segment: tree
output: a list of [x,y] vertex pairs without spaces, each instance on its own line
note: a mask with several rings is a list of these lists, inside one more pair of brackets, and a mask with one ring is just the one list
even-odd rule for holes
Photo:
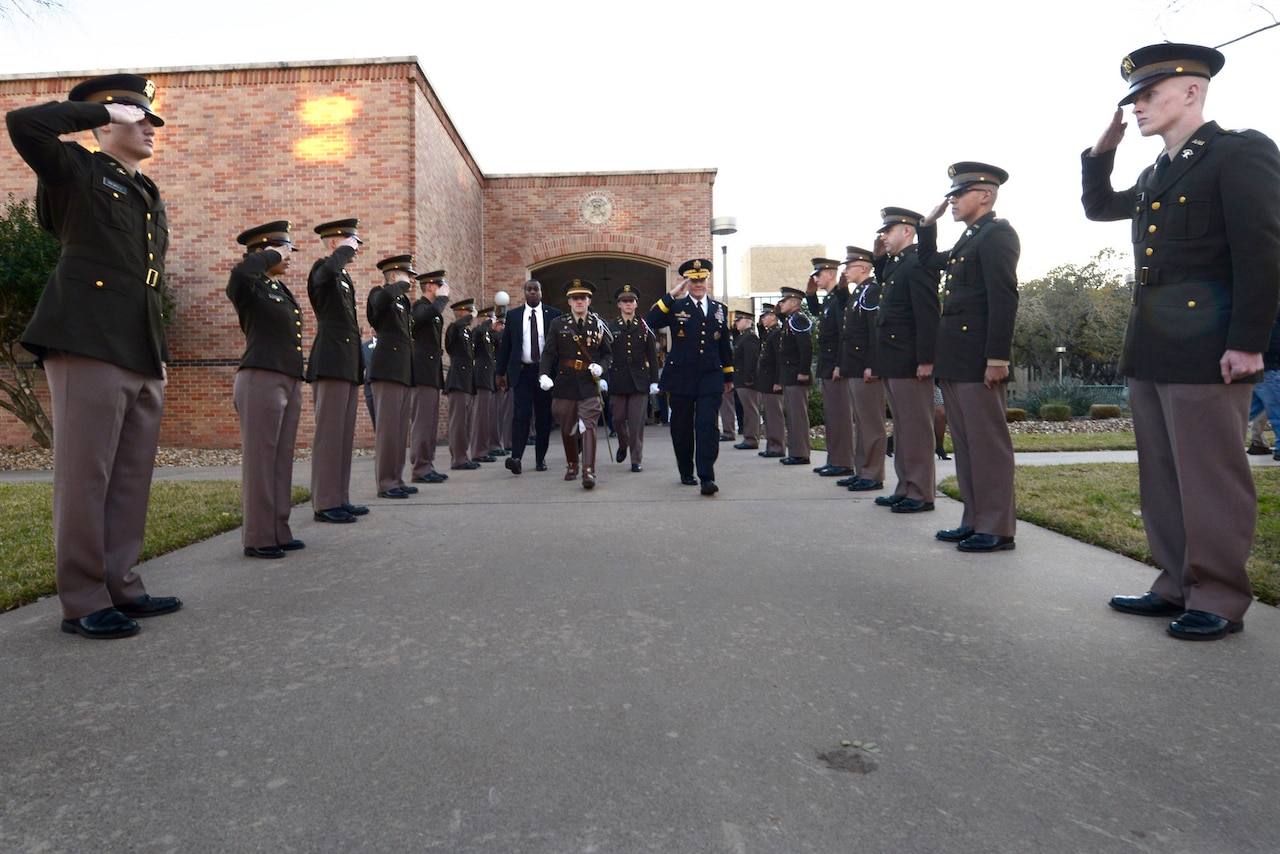
[[28,354],[18,342],[33,313],[45,285],[58,260],[60,249],[58,241],[39,226],[34,207],[29,199],[16,200],[11,192],[5,207],[4,217],[0,221],[0,362],[8,371],[0,374],[0,389],[9,399],[0,398],[0,407],[14,414],[27,426],[34,441],[44,448],[52,447],[53,426],[34,391],[34,370]]
[[1118,256],[1113,250],[1105,250],[1083,265],[1067,264],[1051,270],[1046,276],[1022,284],[1014,338],[1015,359],[1039,374],[1056,373],[1059,361],[1058,346],[1066,347],[1063,357],[1064,373],[1090,384],[1115,384],[1118,374],[1118,366],[1132,293],[1132,285],[1127,283],[1118,267]]

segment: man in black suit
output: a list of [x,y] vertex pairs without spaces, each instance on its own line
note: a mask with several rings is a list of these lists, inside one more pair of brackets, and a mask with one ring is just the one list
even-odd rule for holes
[[535,458],[537,471],[547,471],[545,458],[549,444],[552,421],[550,392],[540,389],[538,381],[539,364],[550,322],[560,315],[560,311],[543,303],[541,285],[538,280],[530,280],[524,284],[525,305],[509,311],[497,355],[499,388],[512,388],[513,410],[511,429],[512,454],[505,461],[505,467],[518,476],[522,471],[522,457],[526,446],[531,419],[535,430]]
[[[151,598],[134,568],[141,551],[155,454],[157,449],[168,355],[162,312],[169,233],[165,206],[155,185],[138,167],[154,153],[155,129],[165,122],[151,110],[155,84],[135,74],[118,74],[91,78],[74,87],[66,100],[12,110],[5,118],[15,149],[38,176],[37,205],[41,226],[60,240],[62,252],[20,342],[44,367],[50,389],[56,440],[52,504],[58,592],[63,612],[62,631],[96,639],[127,637],[140,631],[136,619],[178,611],[182,604],[176,597]],[[92,153],[78,143],[60,141],[59,136],[92,129],[100,150]]]
[[679,267],[681,279],[670,293],[663,295],[650,311],[646,320],[651,329],[670,328],[671,344],[658,387],[670,395],[672,441],[682,485],[701,485],[701,495],[713,495],[719,490],[714,478],[714,465],[718,455],[720,435],[716,422],[723,394],[732,392],[733,367],[727,307],[708,296],[711,262],[706,259],[692,259]]
[[[1243,617],[1253,598],[1245,563],[1252,546],[1258,509],[1253,478],[1242,445],[1253,384],[1260,379],[1280,288],[1280,152],[1272,140],[1255,130],[1227,131],[1203,117],[1209,80],[1226,62],[1221,52],[1204,46],[1166,43],[1141,48],[1124,59],[1120,70],[1130,89],[1097,142],[1082,154],[1083,203],[1088,219],[1131,220],[1135,259],[1135,292],[1119,368],[1128,377],[1138,453],[1142,516],[1153,557],[1162,571],[1146,595],[1114,597],[1109,604],[1118,611],[1146,616],[1176,616],[1167,632],[1180,639],[1216,640],[1243,629]],[[1128,190],[1113,190],[1110,177],[1126,125],[1122,121],[1124,104],[1130,104],[1141,135],[1162,137],[1165,149]]]

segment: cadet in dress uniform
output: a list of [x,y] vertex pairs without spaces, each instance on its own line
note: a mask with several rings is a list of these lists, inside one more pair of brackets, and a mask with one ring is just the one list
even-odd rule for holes
[[638,306],[638,288],[626,283],[614,293],[614,298],[622,315],[613,327],[612,359],[607,381],[618,443],[615,461],[621,464],[630,452],[632,472],[641,472],[643,467],[644,431],[647,418],[649,395],[658,393],[657,335],[635,314]]
[[850,297],[846,304],[841,330],[840,352],[836,371],[849,382],[855,413],[856,440],[855,455],[856,475],[836,482],[852,491],[867,491],[883,489],[887,440],[884,383],[870,373],[870,357],[879,302],[880,287],[874,276],[872,251],[855,246],[847,246],[843,275],[850,287]]
[[[89,78],[72,89],[66,100],[12,110],[5,119],[15,149],[37,175],[36,206],[41,226],[60,240],[60,256],[20,342],[44,368],[50,389],[55,441],[52,505],[57,587],[63,615],[62,630],[95,639],[126,637],[140,630],[135,619],[174,612],[183,604],[175,597],[149,597],[134,567],[141,552],[154,459],[158,440],[168,356],[162,312],[169,233],[165,206],[154,183],[138,169],[152,155],[156,128],[165,124],[151,109],[155,88],[151,81],[130,73]],[[92,152],[59,136],[93,129],[100,151]]]
[[350,502],[350,480],[357,407],[364,379],[359,318],[354,284],[346,268],[354,259],[363,243],[358,236],[359,219],[351,218],[322,223],[314,229],[329,255],[314,262],[308,277],[307,294],[317,319],[317,330],[308,361],[306,378],[312,384],[315,428],[312,450],[311,488],[314,517],[317,522],[350,523],[369,512],[367,507],[354,505]]
[[445,349],[451,360],[445,386],[449,406],[447,431],[452,470],[473,470],[479,468],[481,464],[470,459],[468,448],[470,437],[470,422],[475,389],[475,348],[470,326],[475,308],[475,299],[469,298],[451,304],[457,318],[445,329]]
[[234,404],[239,417],[242,447],[242,544],[247,557],[282,558],[287,551],[304,548],[302,541],[293,538],[290,523],[293,457],[301,409],[301,385],[303,381],[303,343],[300,304],[282,280],[296,247],[291,243],[289,221],[276,221],[242,232],[236,241],[247,248],[244,257],[232,272],[225,292],[235,308],[247,344],[234,381]]
[[760,320],[761,332],[761,348],[756,383],[761,395],[761,408],[766,442],[764,450],[758,452],[762,458],[779,458],[784,456],[786,430],[783,400],[778,380],[780,364],[779,359],[779,347],[782,332],[775,305],[765,304]]
[[551,391],[553,415],[560,425],[567,464],[565,481],[577,480],[579,469],[579,440],[581,444],[581,476],[584,489],[592,489],[596,482],[596,426],[601,414],[601,395],[610,389],[605,378],[611,362],[611,335],[600,317],[588,310],[595,285],[585,279],[573,279],[564,288],[571,312],[553,320],[547,332],[546,345],[541,354],[539,384],[543,391]]
[[739,337],[733,351],[735,394],[741,406],[743,414],[743,442],[734,445],[734,449],[757,449],[761,427],[760,393],[757,384],[761,343],[755,327],[754,318],[749,312],[734,311],[734,325]]
[[369,373],[378,417],[375,432],[375,470],[378,498],[403,499],[419,491],[417,487],[406,485],[403,479],[413,400],[412,339],[412,306],[408,293],[417,274],[413,269],[414,256],[405,254],[385,258],[376,264],[384,277],[384,284],[371,289],[367,302],[367,315],[378,336],[378,345],[373,352]]
[[1240,630],[1253,593],[1244,567],[1254,536],[1257,508],[1254,484],[1242,446],[1252,386],[1261,377],[1280,281],[1280,154],[1273,140],[1254,130],[1229,131],[1203,119],[1208,80],[1225,64],[1221,52],[1197,45],[1159,44],[1138,49],[1122,61],[1121,73],[1131,89],[1119,105],[1131,104],[1142,136],[1161,136],[1165,149],[1128,190],[1114,191],[1110,179],[1115,153],[1126,128],[1119,108],[1096,144],[1082,154],[1084,211],[1091,220],[1132,220],[1136,283],[1120,366],[1129,383],[1139,461],[1142,515],[1153,557],[1162,570],[1147,595],[1113,597],[1116,610],[1148,616],[1177,616],[1167,631],[1182,639],[1215,640]]
[[949,253],[938,253],[934,262],[924,262],[943,271],[943,298],[935,355],[934,377],[939,381],[955,446],[956,472],[964,508],[960,527],[937,532],[938,539],[957,543],[960,551],[981,552],[1013,549],[1016,523],[1014,489],[1014,454],[1006,417],[1006,392],[1018,299],[1016,270],[1021,244],[1012,226],[993,212],[999,188],[1009,179],[1006,171],[984,163],[963,161],[948,168],[952,184],[942,204],[926,219],[931,223],[950,205],[954,219],[966,225],[966,230]]
[[490,346],[494,355],[494,388],[490,401],[490,425],[486,443],[489,455],[496,458],[508,456],[509,432],[509,424],[511,417],[511,394],[505,383],[498,383],[500,373],[497,362],[497,355],[505,328],[505,306],[495,306],[493,318],[489,328]]
[[[847,378],[836,374],[840,345],[840,334],[845,308],[851,294],[844,277],[838,275],[840,261],[816,257],[806,290],[806,300],[810,313],[818,318],[818,353],[815,374],[821,381],[824,421],[827,446],[827,464],[814,470],[822,477],[842,477],[854,474],[854,415],[851,388]],[[820,288],[827,291],[826,298],[819,304],[817,292]]]
[[671,346],[658,385],[670,398],[670,426],[673,445],[682,485],[701,485],[701,495],[713,495],[720,489],[714,480],[714,464],[718,457],[719,437],[716,421],[722,395],[731,391],[733,370],[727,307],[707,295],[712,265],[708,259],[691,259],[679,267],[680,280],[669,294],[664,294],[649,312],[646,321],[652,329],[670,328]]
[[450,290],[443,269],[417,275],[422,295],[411,308],[413,341],[412,360],[414,386],[410,435],[410,456],[413,483],[441,483],[449,476],[436,470],[434,463],[438,441],[440,392],[444,384],[442,353],[443,329],[443,311],[447,307]]
[[784,406],[788,455],[778,461],[784,465],[807,465],[810,461],[810,447],[808,407],[808,394],[812,379],[812,319],[800,309],[805,292],[795,288],[783,287],[777,308],[780,332],[777,345],[778,371],[774,386],[781,390]]
[[[888,207],[881,210],[882,222],[874,247],[877,276],[882,284],[871,363],[872,376],[882,378],[894,421],[894,466],[899,481],[892,496],[877,497],[876,504],[891,507],[894,512],[909,513],[934,510],[936,484],[933,423],[934,411],[932,374],[939,312],[936,271],[921,266],[921,253],[931,258],[936,251],[936,225],[921,223],[923,215],[904,208]],[[917,231],[921,245],[916,245]]]
[[471,332],[474,349],[474,397],[472,404],[468,443],[470,458],[475,462],[496,462],[496,457],[490,453],[492,446],[492,399],[495,388],[495,348],[492,338],[492,329],[495,310],[491,305],[478,309],[477,316],[479,321]]

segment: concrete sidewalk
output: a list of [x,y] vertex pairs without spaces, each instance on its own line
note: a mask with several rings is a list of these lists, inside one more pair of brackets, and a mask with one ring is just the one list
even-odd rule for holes
[[[941,496],[935,513],[897,516],[812,474],[723,444],[715,498],[679,485],[666,431],[650,427],[644,473],[603,461],[595,491],[562,481],[561,456],[553,449],[550,472],[511,476],[497,462],[401,501],[375,499],[371,459],[356,460],[356,499],[373,508],[357,525],[319,525],[297,507],[295,532],[308,547],[276,562],[242,558],[238,530],[149,562],[141,570],[153,594],[182,596],[187,606],[126,640],[93,643],[61,633],[54,599],[0,615],[0,851],[969,852],[1274,851],[1278,848],[1280,611],[1255,604],[1244,633],[1210,645],[1171,640],[1162,621],[1118,615],[1104,605],[1109,595],[1147,590],[1153,569],[1022,523],[1015,552],[965,556],[932,535],[959,522],[960,505]],[[158,477],[208,477],[210,470],[160,470]],[[841,748],[842,741],[874,743],[878,752]]]

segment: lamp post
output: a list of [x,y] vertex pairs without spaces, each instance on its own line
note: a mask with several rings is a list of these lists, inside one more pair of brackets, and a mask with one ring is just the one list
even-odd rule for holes
[[[710,223],[710,228],[712,236],[728,236],[737,232],[736,221],[734,217],[723,216],[713,218]],[[722,243],[722,272],[720,276],[722,283],[723,302],[728,303],[727,256],[727,243]]]
[[500,290],[495,293],[494,297],[495,313],[498,318],[504,318],[510,302],[510,295],[504,290]]
[[1063,363],[1064,355],[1067,351],[1066,346],[1058,346],[1053,349],[1058,355],[1059,360],[1058,373],[1058,381],[1060,385],[1063,380]]

